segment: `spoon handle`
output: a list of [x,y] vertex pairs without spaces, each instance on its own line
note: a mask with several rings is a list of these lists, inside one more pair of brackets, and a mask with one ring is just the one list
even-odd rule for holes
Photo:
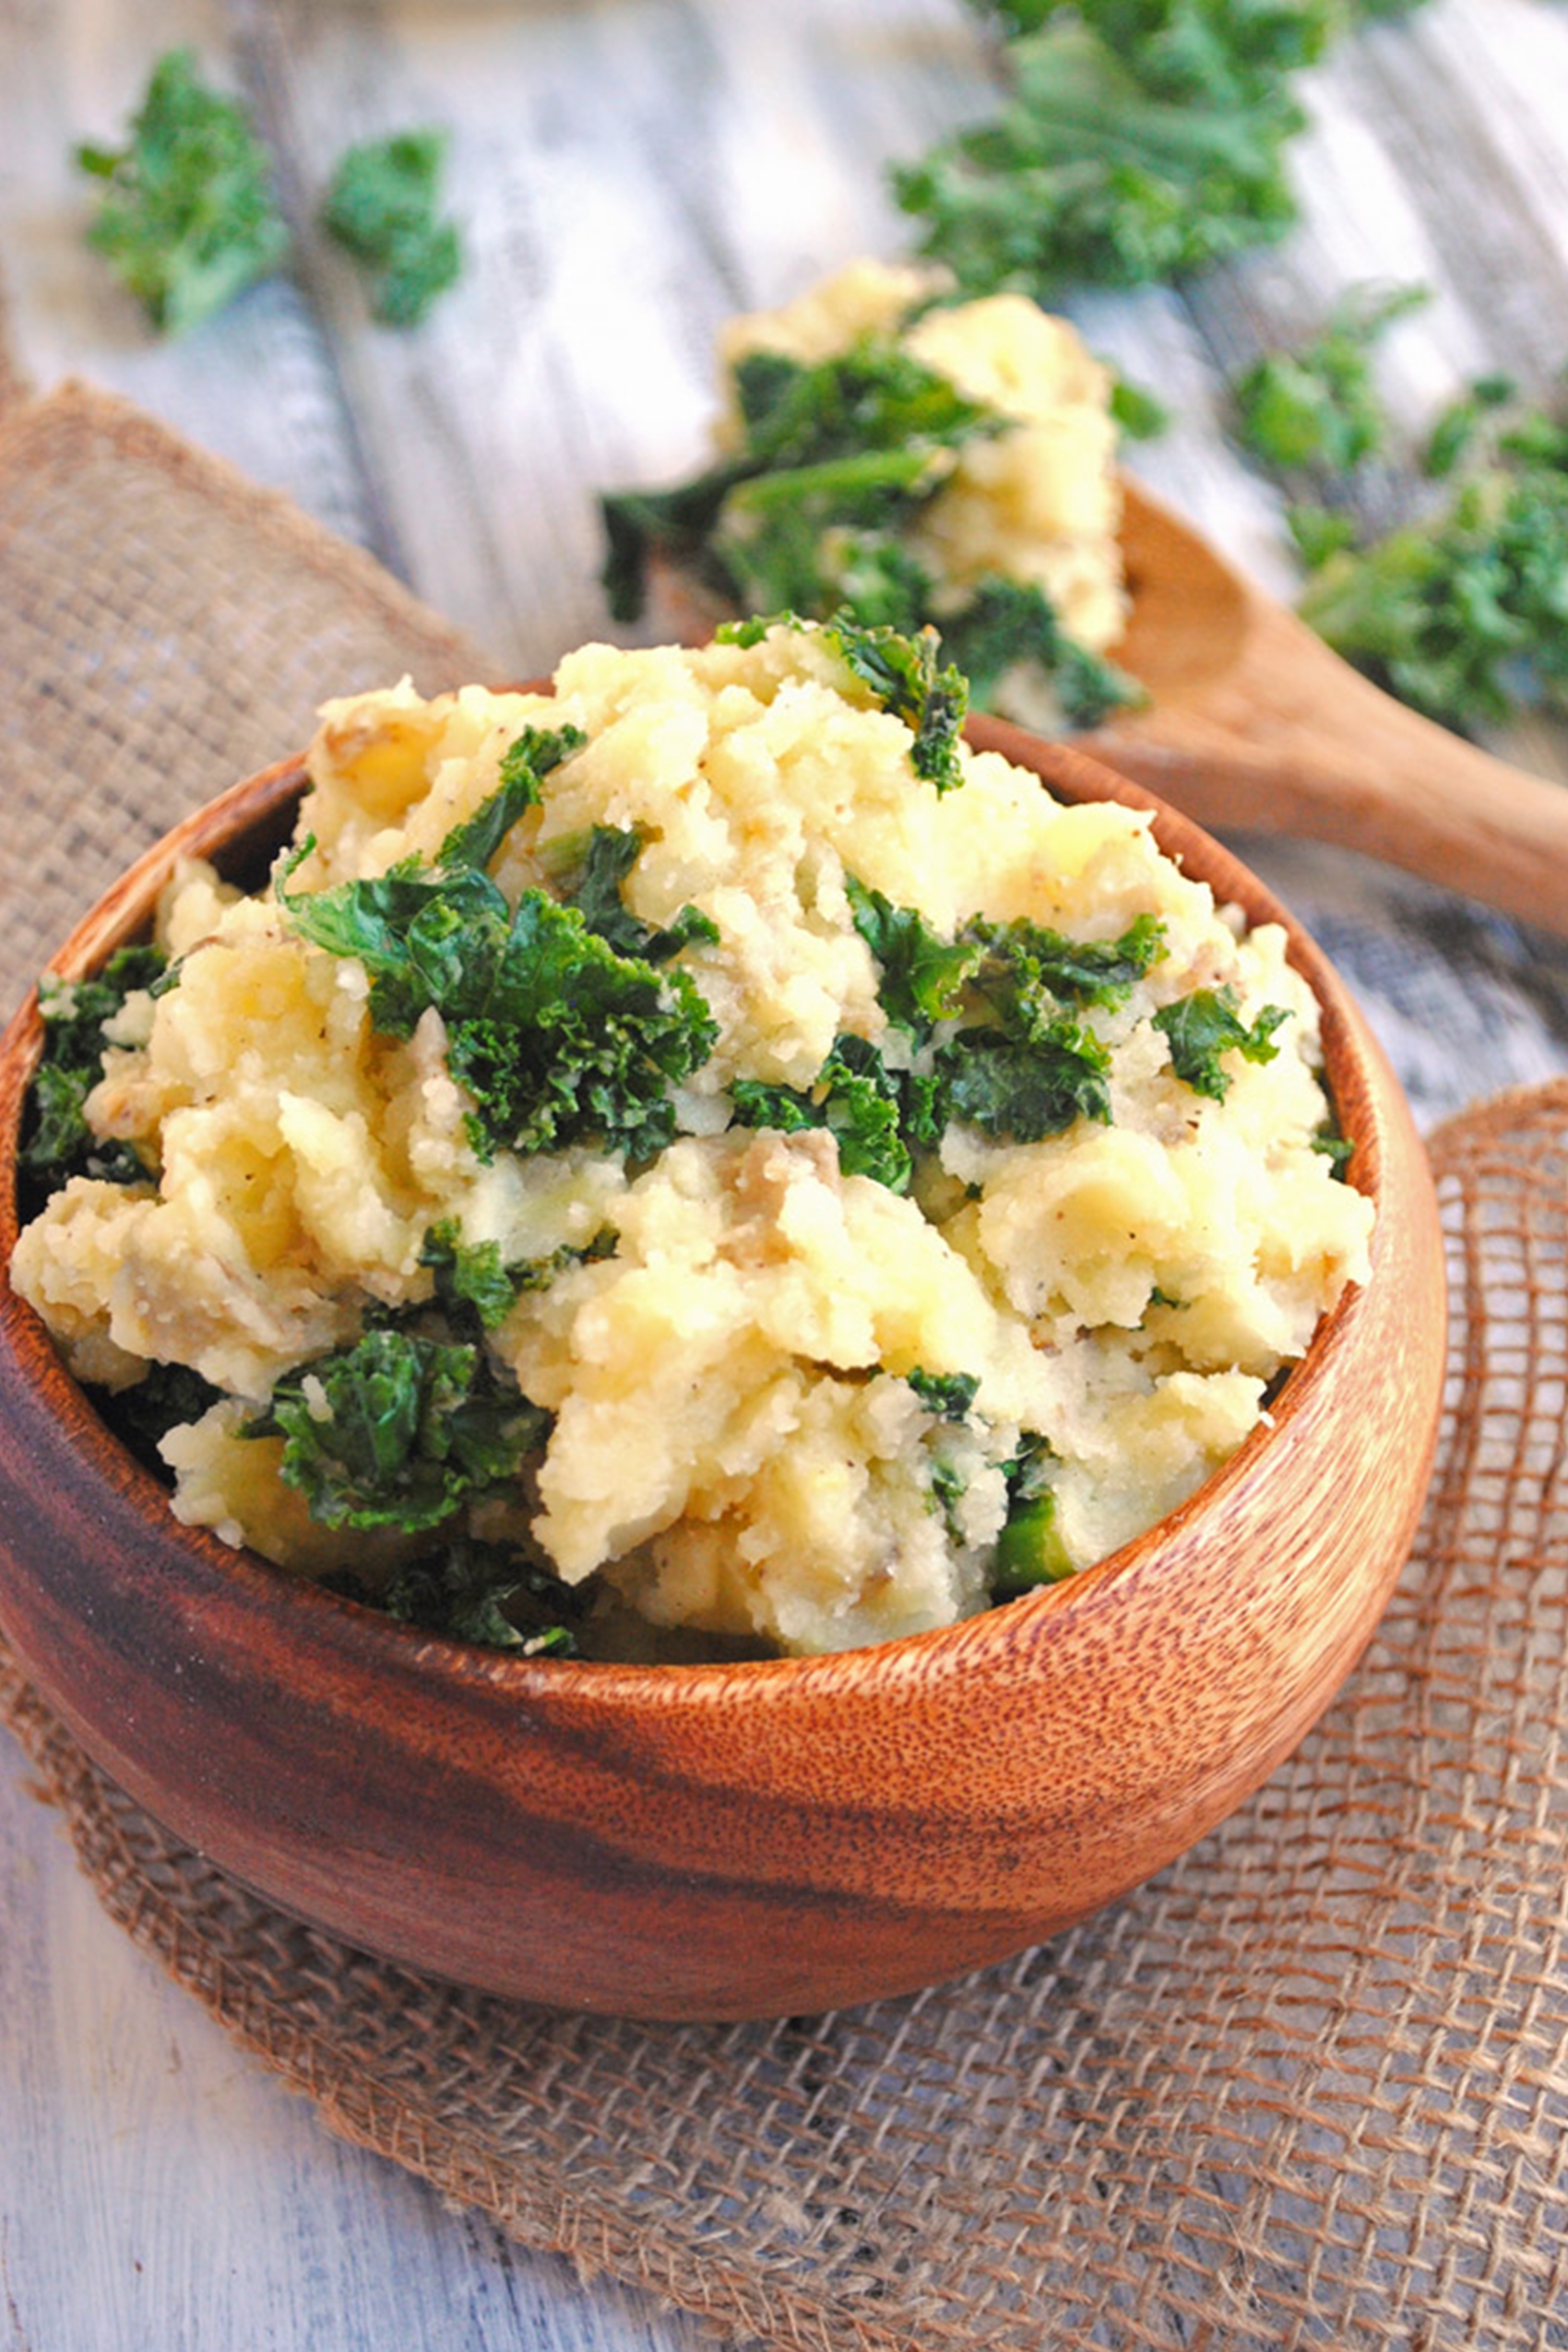
[[1241,659],[1183,706],[1153,708],[1085,740],[1084,746],[1210,826],[1298,834],[1357,849],[1562,936],[1568,936],[1568,790],[1517,769],[1405,707],[1354,671],[1291,615],[1258,598],[1251,602]]

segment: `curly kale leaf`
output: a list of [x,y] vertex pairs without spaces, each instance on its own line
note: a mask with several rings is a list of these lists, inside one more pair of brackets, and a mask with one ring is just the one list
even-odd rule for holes
[[176,48],[158,59],[124,148],[78,147],[77,166],[104,184],[102,202],[87,235],[159,329],[181,334],[220,309],[250,284],[282,267],[290,237],[272,194],[268,159],[243,104],[203,85],[192,50]]
[[938,1052],[937,1064],[947,1114],[1001,1142],[1031,1143],[1065,1131],[1080,1117],[1109,1123],[1111,1112],[1108,1078],[1111,1057],[1100,1039],[1065,1012],[1032,1023],[1028,1034],[1011,1035],[1004,1028],[978,1028],[963,1030]]
[[439,187],[446,143],[443,131],[429,129],[401,133],[350,148],[339,161],[322,209],[322,225],[367,270],[374,315],[386,325],[409,328],[422,323],[435,301],[457,280],[462,269],[461,242],[455,224],[438,218]]
[[964,933],[949,944],[932,930],[917,910],[896,906],[882,894],[846,874],[846,888],[855,926],[880,967],[879,1000],[887,1017],[919,1044],[926,1042],[937,1023],[958,1016],[964,989],[979,965],[983,950],[979,941]]
[[1008,673],[1022,667],[1038,673],[1060,707],[1062,724],[1073,731],[1098,727],[1116,709],[1134,707],[1146,699],[1143,688],[1124,672],[1073,638],[1063,628],[1052,606],[1039,587],[992,575],[980,578],[967,602],[944,620],[944,644],[954,663],[968,678],[971,698],[977,707],[990,707]]
[[1008,1028],[1026,1035],[1036,1019],[1049,1020],[1059,1004],[1108,1007],[1119,1005],[1165,953],[1166,929],[1159,917],[1141,914],[1115,939],[1082,942],[1021,917],[1002,924],[976,919],[964,933],[984,950],[976,970],[975,986],[992,1003]]
[[44,974],[39,984],[39,1005],[44,1030],[43,1050],[30,1089],[18,1158],[19,1175],[34,1189],[53,1193],[77,1174],[124,1184],[149,1182],[149,1171],[130,1146],[121,1141],[100,1142],[87,1123],[84,1104],[101,1076],[106,1042],[102,1026],[119,1011],[131,992],[151,987],[167,969],[162,953],[149,944],[116,950],[98,977],[70,983]]
[[184,1365],[156,1361],[149,1363],[142,1379],[125,1389],[100,1392],[95,1398],[100,1413],[126,1446],[150,1467],[168,1476],[156,1449],[171,1429],[198,1420],[223,1393],[193,1370]]
[[1080,0],[1077,6],[1031,5],[1014,19],[1029,27],[1003,52],[1011,91],[998,116],[944,142],[893,176],[897,201],[922,222],[921,251],[945,262],[969,293],[1016,286],[1048,301],[1075,281],[1130,286],[1190,272],[1284,232],[1297,214],[1284,169],[1284,148],[1306,118],[1289,89],[1289,73],[1319,55],[1336,18],[1331,0]]
[[[479,863],[425,865],[407,858],[379,877],[292,896],[281,877],[278,894],[297,932],[329,954],[358,956],[371,975],[370,1016],[379,1031],[407,1038],[427,1008],[439,1010],[446,1028],[448,1067],[474,1099],[469,1130],[475,1148],[487,1158],[501,1146],[527,1154],[594,1139],[637,1158],[652,1158],[674,1138],[673,1089],[707,1058],[718,1027],[690,976],[680,968],[660,977],[645,961],[624,956],[588,929],[581,913],[538,889],[525,890],[515,910]],[[565,757],[573,730],[517,755],[517,775],[443,845],[442,860],[492,855],[502,836],[493,802],[505,814],[550,751]]]
[[824,632],[854,676],[871,690],[884,708],[905,722],[912,731],[911,763],[917,775],[934,785],[939,794],[961,785],[964,779],[957,749],[968,707],[968,685],[961,672],[952,663],[938,668],[939,637],[933,629],[924,629],[912,637],[888,628],[866,626],[845,612],[825,624]]
[[590,1605],[583,1588],[571,1586],[511,1548],[458,1536],[439,1551],[399,1569],[389,1581],[379,1603],[388,1613],[424,1631],[531,1656],[572,1657],[578,1653],[577,1630]]
[[551,731],[526,726],[504,754],[500,765],[500,784],[469,819],[450,830],[437,852],[437,864],[449,871],[468,867],[484,870],[492,863],[507,834],[529,808],[540,804],[542,779],[587,744],[588,737],[581,728],[569,724]]
[[419,1262],[433,1272],[435,1299],[455,1331],[467,1338],[495,1329],[511,1311],[519,1287],[505,1264],[499,1243],[493,1240],[477,1243],[465,1243],[457,1219],[447,1218],[432,1226],[425,1234]]
[[682,909],[671,924],[658,929],[641,921],[625,908],[620,888],[644,847],[644,837],[638,829],[595,826],[562,893],[564,899],[577,909],[588,930],[624,957],[657,964],[667,962],[689,944],[719,944],[719,927],[698,909],[689,905]]
[[1410,286],[1391,290],[1354,289],[1338,303],[1323,331],[1295,351],[1266,354],[1237,380],[1234,392],[1241,439],[1256,457],[1282,473],[1313,467],[1340,475],[1384,445],[1387,416],[1373,382],[1371,353],[1387,326],[1430,298],[1425,287]]
[[736,1124],[747,1127],[771,1127],[784,1133],[824,1127],[836,1136],[843,1173],[866,1175],[901,1194],[909,1189],[915,1155],[933,1148],[944,1124],[942,1084],[932,1077],[888,1069],[874,1044],[849,1035],[838,1038],[810,1092],[742,1079],[731,1089]]
[[443,1341],[404,1329],[377,1326],[350,1347],[302,1366],[279,1379],[264,1412],[244,1425],[243,1435],[282,1437],[281,1477],[303,1495],[312,1517],[328,1527],[423,1529],[442,1524],[467,1502],[509,1480],[548,1435],[549,1418],[513,1387],[501,1385],[476,1345]]
[[1202,1097],[1223,1101],[1233,1080],[1221,1061],[1225,1053],[1235,1050],[1250,1062],[1262,1063],[1273,1060],[1279,1050],[1273,1040],[1274,1033],[1289,1016],[1289,1008],[1265,1004],[1250,1027],[1241,1019],[1234,992],[1227,986],[1217,990],[1200,989],[1163,1008],[1153,1016],[1153,1026],[1166,1037],[1176,1075]]

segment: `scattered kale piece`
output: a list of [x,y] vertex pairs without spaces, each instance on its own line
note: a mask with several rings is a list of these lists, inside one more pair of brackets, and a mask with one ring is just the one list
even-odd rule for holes
[[444,1309],[454,1330],[466,1339],[496,1328],[515,1305],[518,1287],[504,1262],[499,1243],[493,1241],[472,1244],[464,1242],[457,1218],[439,1220],[427,1230],[421,1253],[421,1264],[434,1271],[435,1301]]
[[968,677],[971,697],[978,707],[991,707],[1007,673],[1021,665],[1033,669],[1048,683],[1067,730],[1077,731],[1099,727],[1114,710],[1136,706],[1146,698],[1142,687],[1124,671],[1072,638],[1062,625],[1053,607],[1039,587],[990,574],[977,582],[968,601],[944,624],[946,648],[957,669]]
[[446,869],[488,869],[505,837],[528,808],[540,804],[542,779],[587,744],[588,737],[581,728],[569,724],[554,731],[526,727],[505,752],[500,764],[500,784],[469,820],[451,829],[439,849],[436,863]]
[[1235,1049],[1249,1062],[1265,1063],[1275,1058],[1278,1051],[1272,1035],[1289,1016],[1288,1008],[1265,1004],[1250,1028],[1241,1019],[1233,992],[1227,986],[1217,990],[1200,989],[1163,1008],[1153,1016],[1153,1026],[1166,1036],[1175,1075],[1198,1094],[1221,1102],[1229,1092],[1232,1075],[1222,1067],[1221,1055]]
[[440,1341],[410,1330],[383,1326],[371,1329],[355,1344],[296,1369],[279,1379],[264,1411],[243,1426],[242,1435],[284,1439],[280,1475],[303,1495],[312,1516],[329,1527],[393,1527],[413,1532],[437,1526],[479,1494],[508,1480],[548,1435],[549,1417],[514,1388],[502,1385],[476,1345]]
[[339,160],[322,208],[322,224],[368,271],[374,315],[386,325],[410,328],[422,323],[435,301],[457,280],[462,269],[461,244],[456,225],[436,216],[446,140],[445,132],[426,128],[350,147]]
[[469,1136],[482,1158],[504,1146],[525,1154],[595,1138],[636,1159],[652,1158],[674,1138],[673,1088],[707,1058],[718,1028],[691,977],[680,968],[660,978],[643,961],[622,956],[588,929],[581,914],[537,888],[524,892],[515,911],[476,859],[493,856],[504,831],[501,822],[546,766],[577,748],[576,731],[541,737],[530,731],[508,755],[514,766],[492,801],[446,838],[435,867],[407,858],[377,878],[291,896],[287,879],[311,845],[298,851],[276,887],[295,931],[327,953],[359,957],[372,976],[370,1016],[382,1033],[407,1038],[428,1007],[437,1008],[446,1025],[448,1068],[473,1098]]
[[579,911],[588,930],[622,956],[655,964],[665,963],[690,944],[719,944],[719,927],[696,907],[683,906],[671,924],[659,929],[646,923],[624,908],[620,886],[644,848],[644,836],[636,829],[595,825],[563,897]]
[[913,636],[884,625],[867,626],[847,612],[839,612],[825,624],[825,632],[855,677],[870,688],[886,711],[905,721],[913,733],[911,763],[917,775],[934,785],[939,794],[960,786],[964,779],[957,749],[968,708],[968,687],[956,665],[937,666],[939,639],[934,628],[922,628]]
[[1134,383],[1118,374],[1113,380],[1111,398],[1111,414],[1123,435],[1131,441],[1145,441],[1158,438],[1170,428],[1171,411],[1147,386]]
[[1342,550],[1355,544],[1356,525],[1349,514],[1307,502],[1295,502],[1286,506],[1285,518],[1288,532],[1301,560],[1309,570],[1314,570]]
[[574,1657],[578,1651],[577,1630],[589,1606],[583,1588],[571,1586],[510,1547],[459,1536],[439,1552],[402,1567],[390,1579],[379,1605],[391,1615],[428,1632],[531,1656]]
[[1431,480],[1447,479],[1471,451],[1478,435],[1489,417],[1515,398],[1518,388],[1514,379],[1501,374],[1476,379],[1463,395],[1443,411],[1431,431],[1423,458],[1423,469]]
[[1297,350],[1266,355],[1237,379],[1234,394],[1241,437],[1249,450],[1283,473],[1311,467],[1342,474],[1384,445],[1388,420],[1372,379],[1371,354],[1379,338],[1395,320],[1429,299],[1427,288],[1412,286],[1380,291],[1372,288],[1354,289],[1338,303],[1322,332]]
[[203,84],[194,51],[181,47],[159,57],[124,148],[81,145],[75,150],[77,166],[104,184],[102,202],[87,235],[160,331],[181,334],[219,310],[252,283],[280,269],[289,250],[289,235],[272,193],[268,159],[244,105]]
[[907,1374],[907,1383],[927,1411],[939,1418],[956,1423],[962,1423],[971,1411],[980,1385],[979,1376],[964,1374],[932,1374],[918,1367]]
[[1002,1028],[978,1028],[963,1030],[938,1052],[938,1070],[948,1116],[977,1127],[994,1140],[1031,1144],[1064,1131],[1080,1116],[1109,1123],[1111,1114],[1108,1078],[1111,1057],[1104,1043],[1066,1012],[1032,1023],[1029,1034],[1011,1035]]
[[847,1034],[837,1039],[810,1092],[743,1079],[736,1081],[731,1091],[735,1123],[742,1127],[773,1127],[785,1134],[823,1127],[836,1135],[843,1173],[866,1175],[901,1194],[909,1189],[915,1155],[934,1148],[945,1123],[944,1087],[936,1078],[887,1068],[874,1044]]
[[915,909],[897,907],[883,895],[846,874],[846,886],[855,926],[881,967],[880,1001],[888,1018],[921,1045],[928,1040],[936,1023],[958,1016],[964,989],[980,963],[982,950],[979,941],[963,933],[950,944],[943,942]]
[[1312,1147],[1329,1159],[1335,1176],[1343,1180],[1355,1147],[1352,1140],[1342,1135],[1330,1125],[1325,1125],[1312,1137]]
[[150,1172],[129,1145],[117,1140],[100,1142],[86,1123],[85,1101],[101,1076],[106,1042],[101,1030],[133,992],[152,986],[166,968],[163,955],[150,944],[117,949],[97,978],[66,983],[46,974],[40,980],[39,995],[44,1035],[42,1053],[30,1089],[18,1157],[18,1173],[30,1187],[51,1194],[77,1174],[125,1184],[150,1182]]
[[1443,723],[1467,731],[1502,721],[1523,701],[1568,707],[1568,431],[1546,412],[1509,413],[1502,382],[1485,378],[1462,410],[1440,421],[1427,463],[1441,474],[1467,461],[1444,508],[1396,529],[1363,550],[1333,549],[1307,580],[1298,609],[1328,644],[1397,697]]
[[[641,617],[650,561],[656,553],[722,600],[753,613],[792,613],[916,640],[932,615],[936,582],[906,540],[923,507],[941,489],[965,443],[1008,431],[1012,420],[971,400],[884,335],[810,367],[773,352],[753,352],[737,364],[733,380],[745,438],[740,450],[671,492],[613,493],[601,501],[608,549],[602,584],[616,619]],[[941,623],[951,641],[949,668],[887,703],[917,728],[917,769],[943,787],[958,779],[944,748],[963,719],[949,719],[969,673],[973,701],[982,706],[1003,673],[1019,660],[1039,664],[1072,726],[1093,725],[1138,690],[1066,635],[1039,588],[998,578],[982,581]],[[722,631],[729,642],[755,643],[763,625],[754,621]]]
[[1076,6],[1003,0],[1002,14],[1019,33],[1002,52],[1010,92],[995,118],[958,134],[893,174],[897,200],[921,222],[921,250],[946,263],[968,293],[1015,286],[1047,300],[1075,281],[1130,286],[1191,272],[1284,232],[1297,214],[1284,169],[1284,148],[1306,119],[1288,85],[1290,73],[1319,56],[1337,18],[1332,0],[1078,0]]
[[1026,1030],[1030,1020],[1051,1017],[1057,1003],[1112,1008],[1123,1002],[1165,952],[1166,927],[1159,918],[1146,912],[1113,940],[1081,942],[1021,917],[1004,924],[976,919],[963,935],[978,942],[983,950],[974,983],[996,1006],[1008,1028]]
[[1047,1440],[1037,1433],[1026,1431],[1007,1470],[1008,1515],[996,1546],[991,1578],[992,1598],[996,1602],[1011,1599],[1044,1585],[1065,1580],[1075,1572],[1056,1527],[1056,1502],[1051,1481],[1051,1467],[1056,1457]]

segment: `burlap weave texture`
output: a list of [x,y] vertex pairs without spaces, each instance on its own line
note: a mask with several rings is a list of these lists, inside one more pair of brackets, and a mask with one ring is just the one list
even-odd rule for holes
[[[1214,1837],[1114,1910],[1016,1962],[914,2000],[776,2025],[655,2027],[552,2015],[409,1977],[276,1915],[172,1841],[97,1775],[0,1656],[0,1711],[24,1740],[109,1910],[333,2124],[485,2211],[526,2243],[554,2245],[708,2316],[725,2334],[827,2352],[1036,2352],[1036,2347],[1532,2346],[1568,2344],[1568,1960],[1565,1956],[1568,1680],[1568,1086],[1505,1099],[1434,1137],[1452,1256],[1451,1381],[1433,1493],[1412,1562],[1362,1668],[1293,1760]],[[429,683],[476,659],[359,558],[110,402],[79,393],[20,411],[0,433],[0,640],[19,726],[4,755],[4,979],[10,993],[127,855],[195,800],[299,740],[316,695],[410,665]]]

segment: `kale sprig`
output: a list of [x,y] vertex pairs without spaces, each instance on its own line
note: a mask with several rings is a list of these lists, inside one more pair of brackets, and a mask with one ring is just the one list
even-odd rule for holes
[[70,983],[45,974],[39,983],[39,1006],[44,1030],[43,1050],[30,1089],[17,1160],[24,1183],[41,1194],[56,1191],[77,1174],[124,1184],[149,1182],[151,1172],[130,1145],[115,1139],[101,1143],[86,1122],[85,1103],[101,1077],[106,1047],[103,1028],[135,991],[151,987],[167,968],[161,951],[149,944],[117,949],[97,977]]
[[78,166],[103,184],[102,200],[87,235],[160,330],[184,333],[222,307],[250,284],[280,269],[289,251],[289,234],[272,192],[269,160],[243,103],[208,88],[200,78],[195,51],[182,47],[159,57],[124,147],[79,146],[75,154]]
[[1224,1067],[1222,1056],[1238,1051],[1244,1060],[1256,1063],[1272,1061],[1279,1051],[1273,1034],[1289,1016],[1288,1008],[1265,1004],[1250,1025],[1241,1020],[1233,991],[1225,985],[1218,989],[1200,989],[1167,1005],[1153,1016],[1153,1026],[1166,1037],[1173,1068],[1178,1077],[1198,1094],[1217,1101],[1225,1100],[1233,1075]]
[[1341,475],[1384,446],[1388,418],[1372,376],[1372,353],[1387,327],[1430,298],[1424,286],[1390,289],[1354,288],[1338,302],[1321,332],[1293,350],[1265,354],[1238,379],[1233,390],[1242,442],[1274,469],[1289,474],[1308,468]]
[[441,130],[423,128],[350,147],[338,162],[322,210],[323,226],[363,267],[370,282],[373,315],[383,323],[398,328],[420,325],[436,300],[456,282],[462,271],[462,246],[456,224],[438,216],[438,200],[447,137]]
[[469,1136],[482,1158],[502,1147],[527,1154],[591,1139],[637,1160],[652,1158],[674,1138],[673,1089],[707,1058],[719,1032],[705,1001],[684,968],[656,973],[645,957],[622,955],[588,928],[582,912],[537,887],[523,891],[515,909],[485,870],[510,823],[538,798],[540,778],[582,746],[579,730],[525,731],[506,756],[501,787],[473,817],[448,835],[433,867],[410,857],[381,876],[314,893],[291,894],[286,872],[278,894],[298,934],[334,955],[357,956],[371,975],[370,1016],[381,1033],[407,1038],[428,1009],[439,1011],[445,1027],[448,1067],[471,1096]]
[[591,1605],[586,1587],[569,1586],[515,1548],[458,1536],[442,1549],[395,1572],[378,1604],[392,1615],[424,1631],[529,1656],[574,1657],[579,1653],[578,1630]]

